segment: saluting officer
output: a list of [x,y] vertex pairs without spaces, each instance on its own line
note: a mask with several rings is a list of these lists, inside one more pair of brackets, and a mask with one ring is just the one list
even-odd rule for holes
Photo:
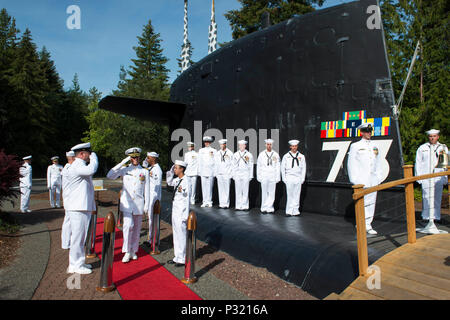
[[286,186],[287,195],[286,212],[286,216],[295,216],[300,215],[299,209],[300,201],[301,187],[305,180],[306,168],[306,163],[305,156],[298,151],[299,140],[290,140],[289,143],[290,147],[290,151],[284,155],[281,164],[281,173],[282,179]]
[[[437,168],[439,154],[444,153],[448,153],[448,147],[444,144],[442,144],[438,141],[440,130],[432,129],[426,132],[429,142],[421,145],[416,152],[415,176],[445,171],[445,169],[441,168]],[[422,212],[422,219],[427,220],[433,219],[440,220],[441,216],[441,205],[443,186],[447,184],[447,176],[443,176],[424,180],[419,180],[418,183],[421,184],[422,190],[423,207]]]
[[60,199],[62,183],[62,174],[63,166],[59,164],[59,157],[57,156],[51,157],[52,165],[48,166],[47,173],[47,186],[49,193],[50,204],[52,208],[58,207],[59,208],[61,207],[60,203]]
[[199,150],[198,172],[201,177],[202,197],[203,198],[201,207],[212,207],[212,198],[214,182],[215,170],[215,156],[217,152],[214,148],[211,147],[212,138],[206,135],[203,139],[205,147]]
[[[109,171],[106,177],[113,180],[123,176],[123,185],[120,200],[120,209],[123,213],[123,240],[122,253],[125,253],[122,259],[122,263],[128,263],[130,259],[137,260],[138,258],[136,254],[139,248],[139,241],[143,214],[148,211],[150,196],[150,181],[148,171],[139,165],[141,149],[136,146],[125,151],[127,157]],[[126,165],[128,161],[132,162],[128,165]]]
[[88,228],[92,212],[96,210],[94,194],[94,187],[92,178],[98,167],[98,159],[96,154],[92,152],[90,142],[76,145],[71,150],[75,152],[75,158],[68,171],[67,187],[71,191],[65,197],[65,208],[70,216],[70,224],[71,230],[68,273],[72,273],[87,274],[92,273],[92,266],[85,263],[85,254],[84,247]]
[[[67,162],[62,171],[62,196],[65,209],[66,207],[66,198],[70,191],[68,188],[69,184],[68,178],[69,180],[69,175],[68,171],[71,165],[75,159],[75,155],[74,151],[66,152],[66,157],[68,162]],[[70,249],[70,238],[71,234],[70,223],[70,217],[67,210],[65,210],[65,214],[62,226],[61,239],[62,249]]]
[[278,153],[272,149],[273,139],[265,139],[266,146],[266,150],[262,151],[259,155],[257,161],[257,179],[261,184],[262,195],[261,198],[261,211],[264,215],[264,213],[273,213],[274,209],[273,205],[275,198],[276,184],[281,180],[280,173],[280,157]]
[[230,188],[230,183],[232,175],[233,163],[233,154],[231,150],[227,148],[227,139],[219,139],[220,150],[216,152],[215,157],[215,173],[217,181],[218,190],[219,198],[219,208],[229,208],[230,204],[230,198],[229,194]]
[[[373,127],[370,123],[363,123],[356,129],[359,129],[362,137],[360,141],[351,144],[348,156],[347,168],[350,182],[355,185],[362,184],[366,188],[375,186],[381,183],[383,175],[382,172],[381,160],[377,144],[373,141],[371,139]],[[377,192],[374,192],[364,196],[366,232],[370,234],[378,234],[371,226],[374,216]]]
[[194,149],[196,144],[192,142],[187,142],[188,148],[189,151],[185,153],[184,157],[184,161],[187,165],[185,173],[186,176],[189,181],[189,186],[190,204],[193,205],[195,204],[196,192],[196,188],[198,173],[198,153]]
[[31,167],[32,156],[31,155],[21,158],[25,161],[20,168],[19,172],[21,176],[19,180],[20,182],[21,201],[20,205],[20,209],[22,213],[28,213],[32,211],[29,208],[30,195],[32,186],[32,165]]
[[239,150],[234,153],[233,162],[234,162],[233,171],[233,177],[235,184],[235,189],[236,199],[235,210],[249,210],[249,184],[253,177],[253,170],[254,162],[252,154],[246,150],[247,141],[243,140],[238,141],[238,146]]
[[150,182],[150,198],[148,212],[148,226],[149,224],[148,241],[150,245],[150,239],[152,239],[152,230],[151,226],[152,222],[154,205],[157,200],[161,201],[162,174],[162,170],[157,162],[159,157],[159,154],[155,152],[148,152],[147,157],[143,162],[143,167],[147,169],[149,174]]
[[177,267],[185,265],[186,245],[187,223],[189,212],[190,201],[189,198],[189,182],[184,173],[187,165],[184,161],[176,160],[175,165],[166,174],[167,184],[174,187],[172,202],[172,219],[173,237],[174,253],[175,257],[171,260],[167,261],[168,264],[175,264]]

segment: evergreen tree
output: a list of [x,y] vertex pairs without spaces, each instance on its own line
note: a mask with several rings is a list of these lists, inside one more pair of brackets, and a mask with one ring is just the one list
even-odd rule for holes
[[270,15],[271,24],[276,24],[286,20],[297,14],[303,14],[314,11],[312,4],[322,5],[325,0],[238,0],[241,4],[242,7],[238,10],[231,10],[226,13],[225,16],[230,23],[232,30],[232,35],[233,39],[237,39],[251,33],[262,29],[261,20],[262,15],[266,10]]
[[[98,109],[96,99],[92,98],[90,106],[90,113],[88,117],[89,129],[86,135],[86,141],[90,141],[95,151],[104,158],[105,165],[102,170],[106,173],[107,169],[119,162],[125,157],[124,151],[134,145],[143,149],[143,159],[148,151],[157,151],[160,155],[161,163],[166,164],[168,160],[168,147],[169,131],[167,126],[161,124],[129,117]],[[136,51],[136,58],[131,60],[133,64],[127,69],[123,66],[120,67],[118,89],[113,91],[113,95],[120,96],[167,101],[169,97],[168,70],[165,66],[168,60],[163,54],[159,34],[155,32],[150,22],[144,26],[142,35],[137,37],[139,45],[132,48]],[[90,97],[96,97],[95,91],[90,91]]]

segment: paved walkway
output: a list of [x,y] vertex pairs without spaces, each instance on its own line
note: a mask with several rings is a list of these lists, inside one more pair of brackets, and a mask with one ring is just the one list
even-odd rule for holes
[[[96,291],[100,275],[100,262],[98,258],[89,259],[85,262],[92,264],[93,268],[93,274],[78,276],[65,273],[68,265],[68,250],[61,249],[61,227],[64,216],[64,209],[49,209],[48,195],[45,188],[45,180],[33,181],[33,187],[30,207],[33,213],[23,214],[18,212],[18,199],[12,207],[8,202],[4,204],[2,210],[12,212],[14,216],[23,227],[17,236],[21,238],[22,243],[15,259],[12,264],[0,270],[0,300],[116,300],[120,300],[121,296],[117,290],[110,293],[101,293]],[[201,274],[201,280],[190,287],[203,299],[226,300],[248,299],[245,295],[209,273],[206,268]],[[154,257],[178,278],[182,278],[184,270],[164,263],[173,257],[173,249],[168,237],[162,240],[161,255]],[[115,211],[116,207],[110,202],[101,203],[98,217],[103,217],[111,210]],[[141,244],[146,238],[146,229],[141,232]],[[166,230],[171,229],[169,225],[162,222],[162,229]],[[149,251],[147,247],[143,246],[144,250]],[[143,225],[147,225],[146,219]]]

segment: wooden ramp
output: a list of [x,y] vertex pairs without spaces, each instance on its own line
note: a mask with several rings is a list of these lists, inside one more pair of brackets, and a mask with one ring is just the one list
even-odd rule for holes
[[[327,300],[450,300],[450,234],[439,234],[426,236],[419,239],[413,244],[406,244],[385,255],[371,265],[379,267],[381,282],[380,289],[375,288],[371,289],[368,288],[367,282],[373,273],[365,277],[359,277],[339,295],[334,293],[325,298]],[[374,281],[369,281],[369,284],[374,284]]]

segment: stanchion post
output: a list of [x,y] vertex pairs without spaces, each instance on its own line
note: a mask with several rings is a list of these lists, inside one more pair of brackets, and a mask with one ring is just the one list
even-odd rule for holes
[[96,210],[92,212],[87,233],[85,245],[85,257],[88,258],[93,258],[97,257],[96,253],[95,252],[96,230],[97,221],[98,203],[98,191],[96,191],[97,195],[96,206]]
[[152,236],[150,240],[151,240],[151,250],[150,255],[155,255],[160,254],[159,248],[160,236],[160,212],[161,208],[159,200],[156,200],[154,205],[153,208],[152,219],[151,228],[150,228]]
[[114,214],[110,211],[104,221],[104,225],[103,244],[102,248],[101,269],[99,285],[95,290],[102,292],[112,292],[115,288],[112,277],[113,273],[114,248],[115,236],[115,221]]
[[[365,218],[364,197],[355,200],[355,213],[357,233],[357,240],[358,258],[359,272],[360,276],[365,276],[367,272],[368,266],[368,259],[367,242],[366,231]],[[364,185],[358,184],[360,185],[353,185],[354,195],[363,189]]]
[[120,227],[121,225],[121,216],[120,205],[120,201],[122,190],[120,190],[118,196],[118,200],[117,215],[118,219],[117,220],[117,226]]
[[[416,242],[416,230],[415,215],[414,192],[414,182],[410,182],[405,184],[405,189],[406,211],[407,224],[408,242],[411,244]],[[404,178],[408,178],[413,177],[413,165],[403,165],[404,173]]]
[[195,276],[195,267],[196,245],[196,237],[197,221],[196,216],[194,211],[191,211],[188,218],[187,225],[186,250],[185,264],[184,277],[181,281],[186,284],[194,283],[198,280]]

